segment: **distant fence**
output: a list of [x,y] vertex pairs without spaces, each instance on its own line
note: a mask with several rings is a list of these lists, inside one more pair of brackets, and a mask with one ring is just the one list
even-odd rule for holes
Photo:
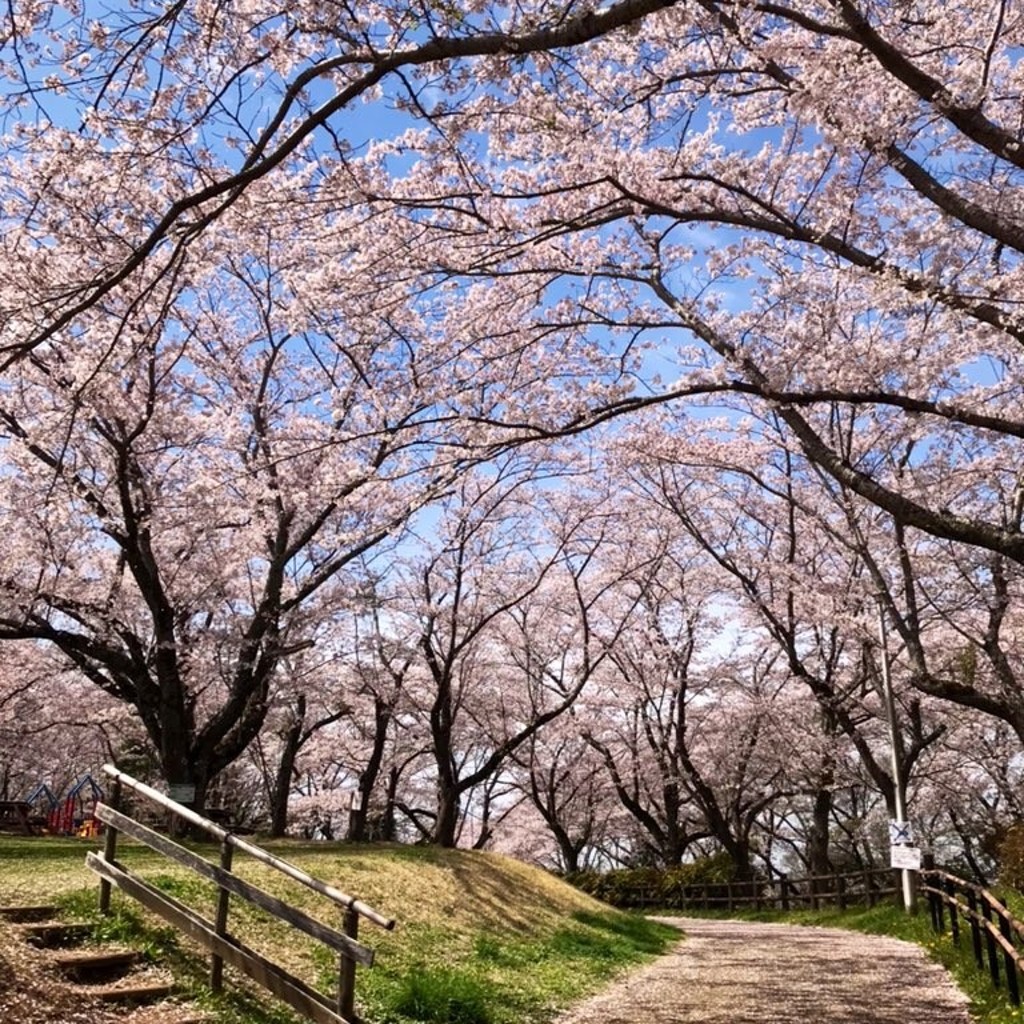
[[897,876],[889,868],[793,878],[783,875],[746,881],[695,883],[664,887],[654,884],[617,885],[594,893],[599,898],[622,908],[727,911],[745,909],[777,909],[785,911],[803,908],[873,906],[898,892]]
[[[108,765],[103,771],[115,780],[114,804],[121,787],[129,788],[150,802],[221,841],[219,867],[105,803],[96,805],[96,817],[106,825],[104,852],[87,854],[86,865],[100,876],[100,910],[107,913],[113,884],[211,951],[210,987],[215,991],[221,990],[224,963],[240,970],[317,1024],[337,1024],[354,1021],[355,965],[371,966],[374,952],[357,940],[360,916],[386,929],[394,928],[394,920],[250,842],[231,833],[211,821]],[[253,904],[332,949],[339,957],[337,998],[328,998],[256,951],[242,944],[227,931],[231,894]],[[122,832],[219,887],[214,921],[210,921],[131,872],[117,861],[117,837]],[[232,857],[237,849],[325,897],[343,910],[343,926],[340,932],[232,874]]]
[[969,931],[973,955],[980,970],[987,969],[995,988],[1001,987],[1001,973],[1005,976],[1007,992],[1014,1005],[1019,1005],[1021,1000],[1018,974],[1024,965],[1024,925],[1011,914],[1004,901],[984,887],[941,870],[927,869],[920,873],[920,891],[927,895],[933,928],[938,933],[944,933],[947,917],[951,936],[955,944],[959,945],[963,931]]

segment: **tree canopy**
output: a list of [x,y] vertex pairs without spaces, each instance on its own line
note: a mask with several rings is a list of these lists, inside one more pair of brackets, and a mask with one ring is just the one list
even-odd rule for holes
[[[894,626],[904,673],[902,762],[908,773],[950,757],[948,705],[998,749],[1024,729],[1018,670],[1024,505],[1020,287],[1024,246],[1022,14],[1009,4],[803,2],[429,3],[11,3],[0,29],[6,75],[0,94],[0,416],[2,455],[0,634],[31,665],[36,644],[136,715],[167,782],[207,786],[259,746],[289,751],[276,791],[334,739],[366,804],[387,794],[376,825],[391,833],[398,812],[422,833],[455,842],[468,800],[509,811],[501,786],[518,788],[573,858],[600,821],[628,820],[663,861],[711,838],[748,870],[754,834],[779,801],[814,794],[810,847],[839,811],[835,781],[857,773],[890,804],[894,784],[878,756],[877,653],[869,636],[878,601]],[[786,718],[815,723],[812,753],[786,738]]]

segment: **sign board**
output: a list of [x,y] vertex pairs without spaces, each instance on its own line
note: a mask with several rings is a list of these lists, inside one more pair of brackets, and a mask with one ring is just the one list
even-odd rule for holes
[[889,834],[891,846],[903,845],[912,846],[914,842],[913,831],[912,826],[910,822],[903,822],[891,819],[889,822]]
[[170,799],[178,803],[187,804],[193,803],[195,799],[195,785],[183,784],[172,784],[168,786],[168,795]]
[[914,870],[921,870],[921,848],[904,845],[894,845],[890,847],[891,861],[891,867],[895,869]]

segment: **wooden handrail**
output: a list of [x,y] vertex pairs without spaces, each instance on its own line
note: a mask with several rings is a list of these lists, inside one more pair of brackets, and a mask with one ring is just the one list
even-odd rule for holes
[[[873,868],[818,875],[802,875],[795,877],[784,875],[755,879],[749,882],[732,882],[731,884],[754,884],[766,887],[777,887],[781,885],[793,886],[809,882],[832,881],[840,879],[862,880],[867,874],[873,877],[891,875],[891,868]],[[730,884],[728,880],[718,882],[697,882],[683,883],[680,888],[697,888]],[[642,890],[650,888],[653,883],[640,883],[622,887]]]
[[180,864],[223,889],[243,898],[337,951],[347,953],[353,960],[366,966],[372,966],[374,958],[373,951],[311,917],[297,908],[220,868],[166,837],[101,803],[96,808],[96,816],[105,824],[135,839],[164,856]]
[[262,863],[275,869],[345,908],[354,911],[368,920],[387,930],[393,930],[396,920],[386,916],[359,900],[301,870],[301,869],[234,834],[194,811],[147,785],[127,775],[112,765],[103,765],[103,772],[124,787],[131,789],[184,820],[210,834],[220,841],[235,847]]
[[[984,886],[930,866],[921,872],[921,891],[928,895],[932,910],[933,927],[938,933],[944,930],[943,906],[948,908],[953,940],[958,943],[959,929],[957,914],[971,925],[975,958],[979,967],[984,967],[985,954],[981,939],[984,933],[988,951],[988,965],[993,985],[998,987],[1000,973],[996,949],[1001,950],[1010,998],[1015,1005],[1020,1003],[1019,972],[1024,972],[1024,955],[1016,945],[1024,940],[1024,928],[999,898]],[[967,893],[968,901],[958,898],[960,893]]]
[[731,909],[750,906],[790,909],[791,905],[829,903],[835,903],[841,907],[853,903],[866,901],[870,905],[898,890],[891,882],[892,872],[887,869],[862,870],[792,878],[785,875],[741,881],[675,883],[665,890],[657,880],[617,884],[604,896],[623,906],[648,906],[654,904],[675,907],[697,905],[707,909],[714,908]]
[[[997,926],[992,922],[987,920],[968,905],[945,891],[925,884],[920,887],[921,892],[933,894],[941,898],[946,905],[955,907],[964,917],[977,922],[979,926],[991,934],[994,941],[1002,947],[1015,961],[1020,969],[1024,972],[1024,954],[1018,951],[1012,943],[1001,934]],[[998,902],[990,903],[990,909],[997,912],[999,908]]]
[[[982,886],[939,869],[928,869],[921,872],[923,878],[935,877],[952,883],[962,890],[970,890],[989,904],[992,910],[1004,918],[1024,940],[1024,923],[1017,919],[1012,914],[991,891]],[[935,889],[930,889],[926,887],[926,891],[932,891],[945,896],[943,891]]]
[[[372,966],[375,953],[358,940],[360,916],[390,930],[395,922],[352,897],[310,875],[117,769],[107,764],[102,770],[113,779],[113,804],[123,789],[130,789],[153,804],[221,841],[218,865],[107,804],[98,802],[94,814],[106,827],[103,853],[87,853],[86,865],[100,877],[99,909],[108,914],[112,887],[116,887],[208,949],[210,956],[209,986],[214,993],[222,991],[224,964],[236,967],[316,1024],[356,1024],[355,999],[356,966]],[[338,956],[337,993],[331,999],[289,971],[238,940],[227,928],[232,896],[245,900],[325,945]],[[173,898],[153,882],[134,874],[117,859],[117,836],[123,833],[216,885],[217,901],[213,919]],[[238,877],[233,870],[233,853],[237,849],[343,907],[341,930],[332,928],[289,903]]]

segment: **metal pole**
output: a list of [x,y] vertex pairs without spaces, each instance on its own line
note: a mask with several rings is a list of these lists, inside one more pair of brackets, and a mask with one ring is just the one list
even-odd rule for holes
[[[891,678],[885,608],[880,598],[879,603],[879,634],[881,650],[881,662],[883,694],[890,735],[891,766],[895,798],[895,814],[897,823],[901,825],[907,823],[904,784],[902,778],[898,748],[898,734],[895,703]],[[904,867],[901,871],[903,901],[905,910],[908,914],[916,911],[916,896],[912,872]]]

